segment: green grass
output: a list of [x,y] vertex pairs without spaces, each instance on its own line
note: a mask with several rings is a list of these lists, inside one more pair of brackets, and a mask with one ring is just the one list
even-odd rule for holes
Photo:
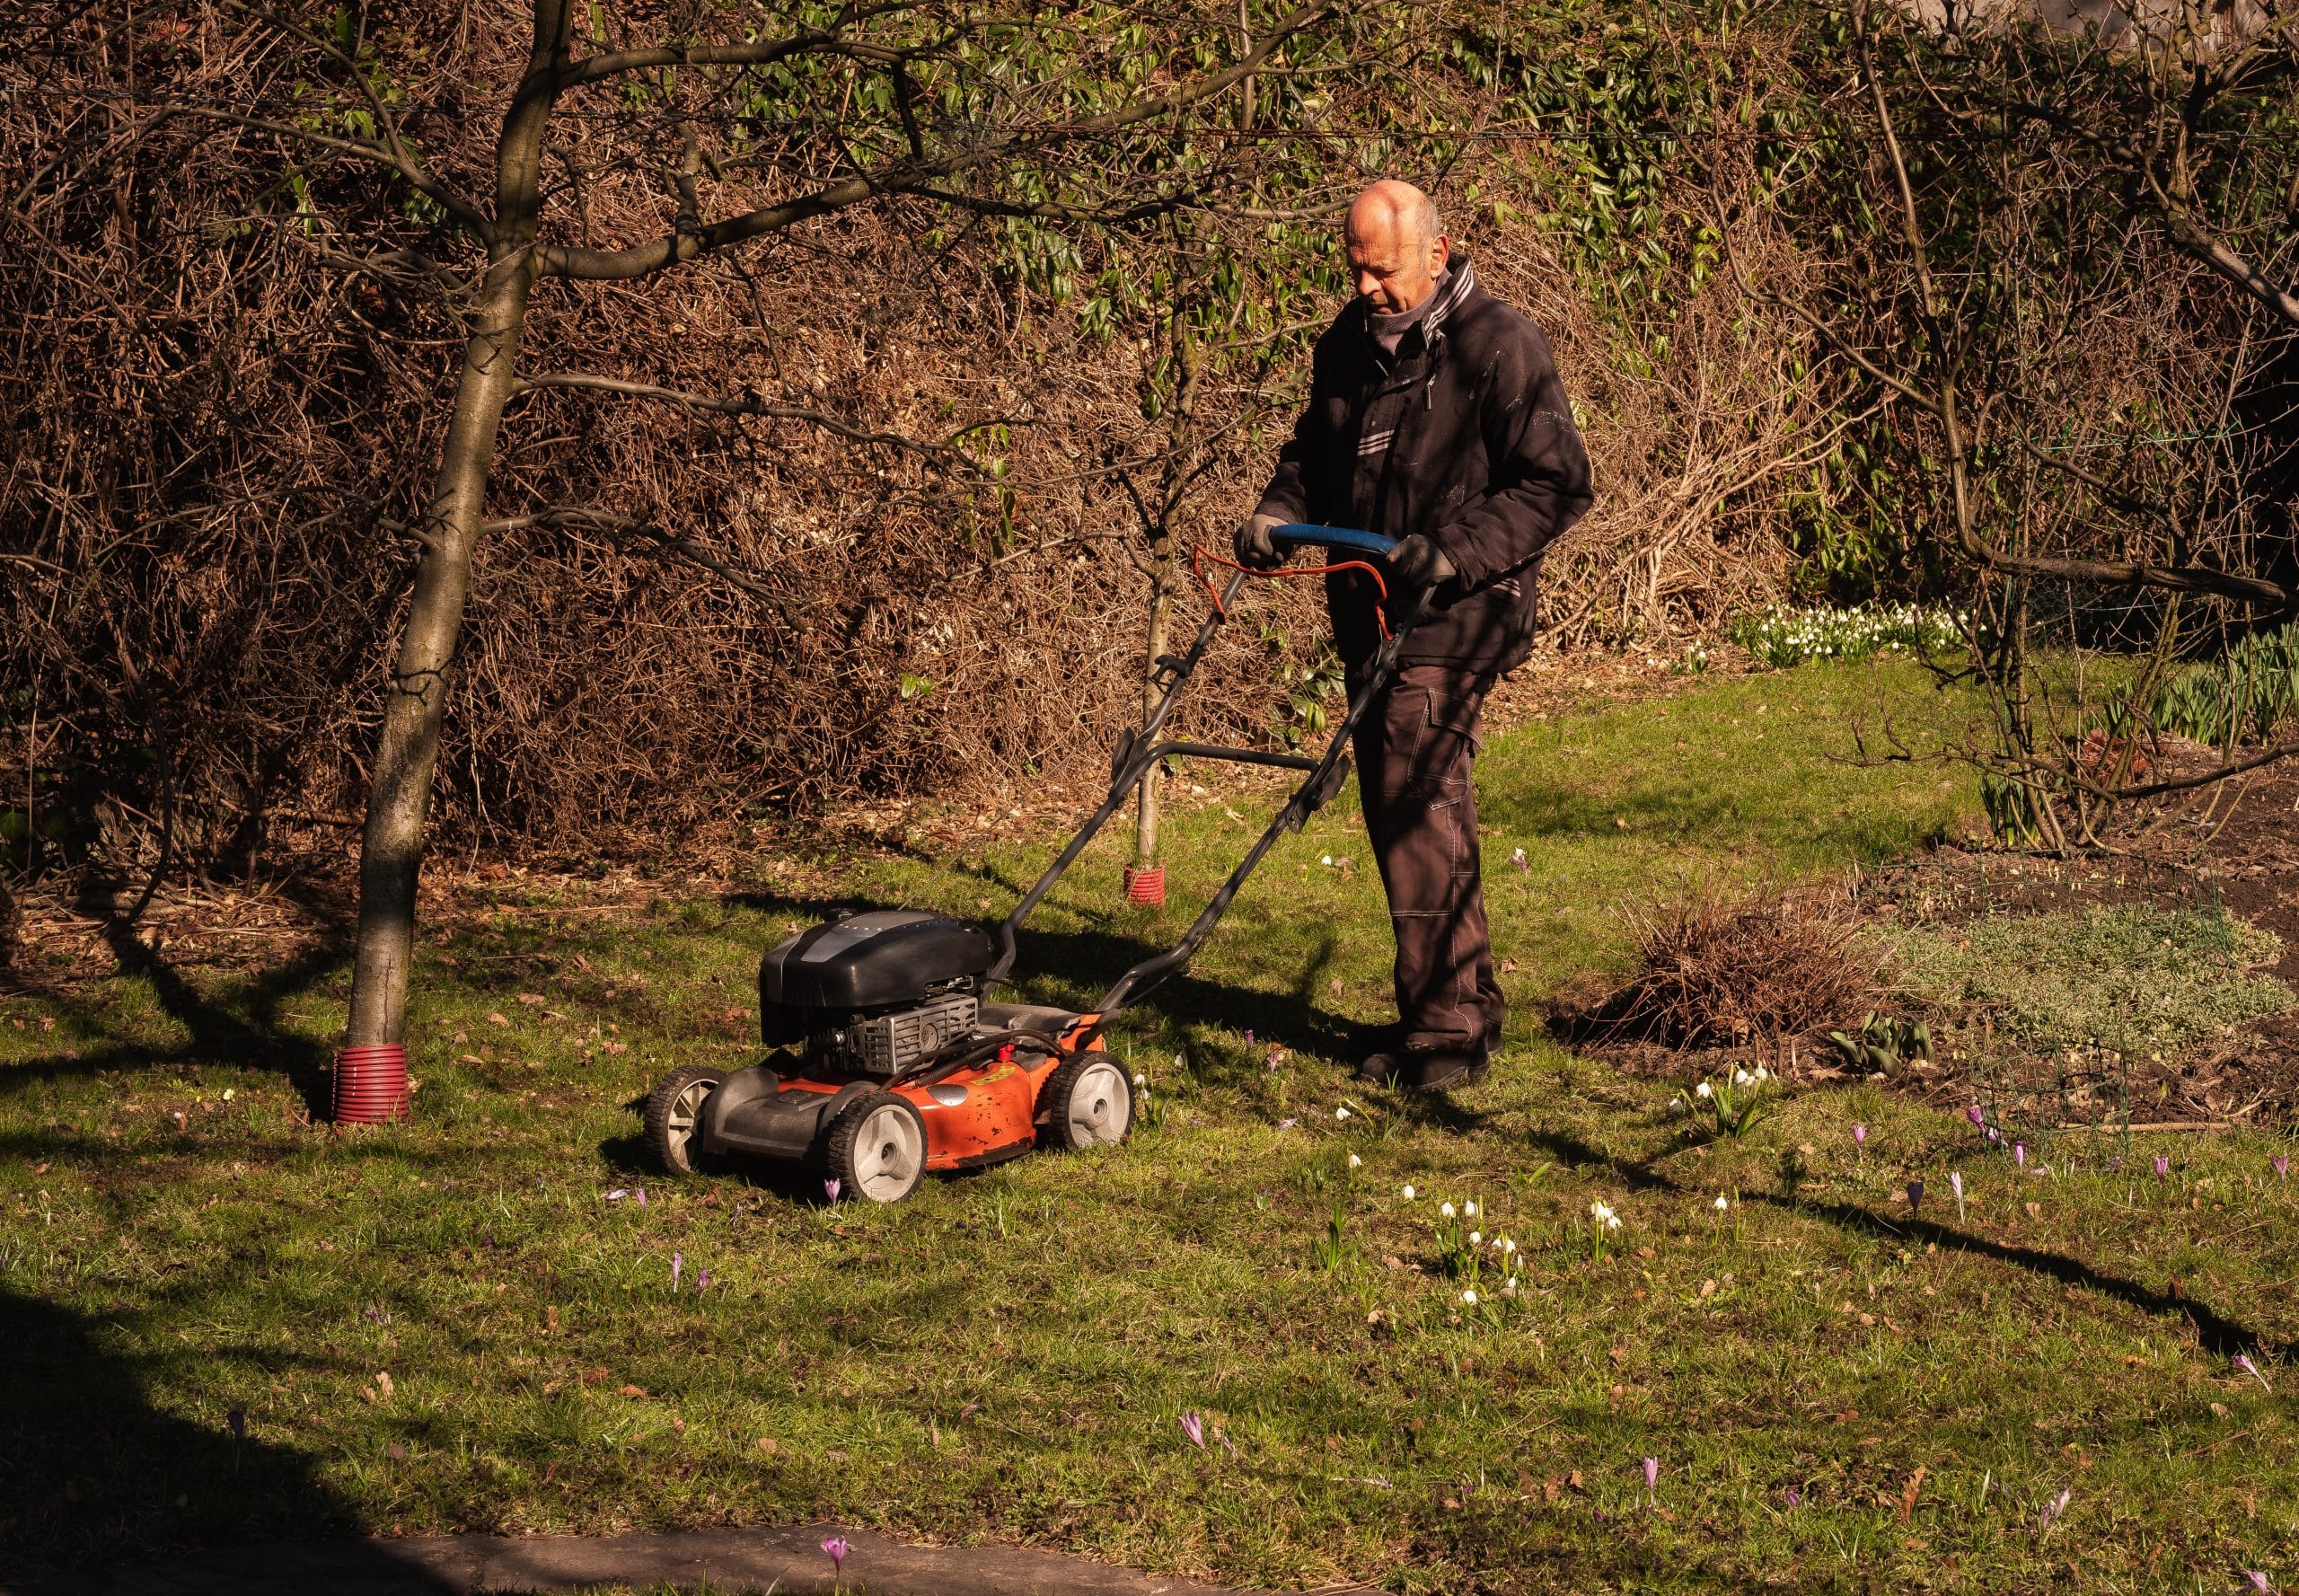
[[[1697,683],[1669,701],[1572,714],[1495,739],[1481,766],[1489,895],[1514,1009],[1509,1049],[1490,1082],[1446,1101],[1347,1091],[1326,1052],[1340,1020],[1383,1012],[1387,925],[1355,819],[1340,804],[1278,850],[1202,957],[1113,1043],[1151,1079],[1151,1123],[1112,1154],[1029,1160],[928,1186],[898,1210],[827,1206],[804,1179],[664,1179],[639,1162],[631,1100],[674,1062],[744,1059],[758,948],[837,899],[1001,913],[1048,850],[1000,842],[948,858],[834,851],[779,861],[727,900],[612,909],[574,889],[514,893],[424,952],[412,1025],[420,1114],[409,1127],[339,1136],[298,1124],[299,1091],[340,1021],[345,973],[331,957],[247,979],[153,969],[0,1010],[0,1321],[12,1354],[0,1435],[0,1565],[120,1556],[186,1539],[478,1528],[517,1532],[835,1517],[905,1535],[1029,1540],[1097,1556],[1278,1586],[1354,1574],[1396,1589],[2233,1589],[2238,1570],[2299,1565],[2286,1359],[2299,1324],[2299,1208],[2260,1137],[2044,1142],[2023,1176],[1957,1120],[1864,1087],[1794,1096],[1743,1138],[1693,1146],[1664,1107],[1672,1090],[1563,1054],[1535,1023],[1545,994],[1627,957],[1616,904],[1694,877],[1756,884],[1869,865],[1970,820],[1976,795],[1951,769],[1837,763],[1854,710],[1939,732],[1962,714],[1902,665]],[[1117,908],[1115,847],[1095,851],[1025,941],[1033,992],[1082,1001],[1178,925]],[[1168,862],[1178,908],[1211,887],[1265,808],[1233,796],[1175,814]],[[1518,1241],[1530,1280],[1513,1300],[1443,1274],[1433,1204],[1478,1200],[1481,1229]],[[1625,1221],[1598,1262],[1588,1226],[1596,1200]],[[1657,1512],[1643,1499],[1645,1456],[1660,1462]],[[2071,1504],[2046,1533],[2037,1513],[2063,1487]]]
[[2103,1046],[2126,1054],[2172,1052],[2230,1034],[2243,1022],[2285,1011],[2295,1001],[2292,989],[2279,979],[2250,972],[2279,957],[2279,939],[2230,914],[2127,904],[2083,910],[1981,919],[1952,930],[1910,930],[1895,939],[1898,958],[1911,982],[1939,1002],[1986,1004],[2005,1036],[2052,1049]]

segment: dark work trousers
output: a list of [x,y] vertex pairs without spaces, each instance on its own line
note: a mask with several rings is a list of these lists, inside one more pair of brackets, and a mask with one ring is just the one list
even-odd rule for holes
[[1408,665],[1397,673],[1361,719],[1352,739],[1370,844],[1387,895],[1396,940],[1395,992],[1405,1046],[1484,1052],[1498,1045],[1506,1005],[1494,976],[1481,885],[1480,852],[1473,775],[1482,701],[1491,685],[1490,676],[1435,665]]

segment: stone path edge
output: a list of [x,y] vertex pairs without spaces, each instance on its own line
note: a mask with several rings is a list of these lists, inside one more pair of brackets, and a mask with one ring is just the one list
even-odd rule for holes
[[[871,1532],[824,1524],[586,1537],[441,1536],[265,1544],[194,1549],[165,1561],[72,1571],[21,1580],[0,1577],[0,1596],[276,1596],[325,1591],[330,1596],[492,1596],[617,1586],[700,1588],[721,1593],[771,1592],[778,1596],[1262,1596],[1035,1549],[1000,1547],[914,1547]],[[839,1534],[850,1545],[841,1577],[836,1577],[821,1543]]]

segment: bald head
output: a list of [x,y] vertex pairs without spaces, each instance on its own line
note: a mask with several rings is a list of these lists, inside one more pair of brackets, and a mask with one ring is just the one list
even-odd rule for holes
[[1433,203],[1424,192],[1409,183],[1386,179],[1369,186],[1352,201],[1344,225],[1343,242],[1356,294],[1376,313],[1396,313],[1413,309],[1429,295],[1449,260],[1449,241],[1443,234]]

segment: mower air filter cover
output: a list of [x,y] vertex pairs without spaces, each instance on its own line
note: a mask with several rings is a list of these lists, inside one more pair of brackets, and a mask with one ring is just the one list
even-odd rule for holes
[[975,992],[994,956],[990,938],[979,929],[947,918],[917,911],[882,909],[832,921],[792,936],[765,953],[760,969],[762,1013],[782,1010],[855,1011],[915,1003],[949,992]]

